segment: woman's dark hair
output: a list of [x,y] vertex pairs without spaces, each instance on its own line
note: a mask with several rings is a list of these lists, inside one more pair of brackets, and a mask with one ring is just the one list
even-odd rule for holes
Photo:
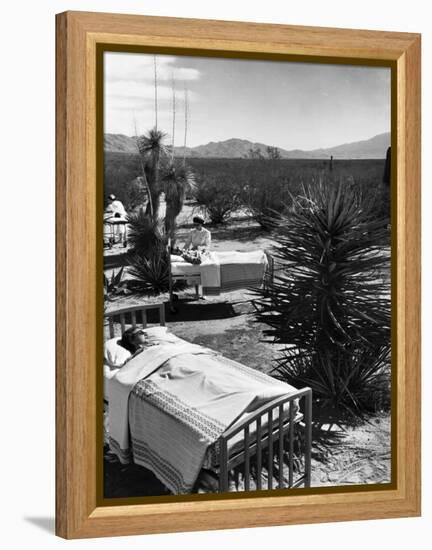
[[134,342],[134,336],[136,331],[136,327],[130,327],[123,332],[121,340],[117,343],[133,354],[137,351],[139,346],[137,346]]
[[193,223],[201,224],[204,225],[204,220],[203,218],[199,216],[194,216],[192,222],[193,220]]

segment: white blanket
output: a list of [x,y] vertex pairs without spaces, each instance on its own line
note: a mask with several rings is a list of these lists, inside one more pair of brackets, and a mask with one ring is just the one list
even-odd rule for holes
[[220,263],[219,258],[217,254],[213,252],[206,254],[204,261],[200,265],[201,283],[203,287],[215,288],[220,288],[221,282],[220,267]]
[[264,251],[260,249],[257,250],[241,252],[233,250],[229,251],[221,251],[216,253],[217,256],[221,265],[228,264],[266,264],[267,261],[266,256]]

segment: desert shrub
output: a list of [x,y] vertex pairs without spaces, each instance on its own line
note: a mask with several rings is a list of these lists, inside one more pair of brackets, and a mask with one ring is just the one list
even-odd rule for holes
[[204,210],[206,214],[214,224],[218,224],[226,222],[231,213],[235,211],[240,205],[240,195],[238,187],[233,180],[225,175],[214,175],[199,178],[195,192],[195,200]]
[[287,178],[279,178],[273,181],[269,179],[267,182],[254,179],[244,186],[241,195],[241,203],[248,209],[252,216],[264,229],[268,230],[272,228],[272,223],[275,213],[282,213],[288,211],[290,203],[290,193],[294,191],[293,186]]
[[263,333],[275,342],[286,345],[275,366],[275,374],[295,386],[311,386],[315,397],[320,404],[343,413],[360,416],[380,406],[389,394],[390,306],[388,232],[380,220],[375,218],[373,201],[365,198],[356,187],[345,182],[334,183],[329,181],[307,186],[301,196],[294,197],[290,215],[276,216],[275,245],[274,254],[282,268],[265,290],[259,291],[257,320],[269,326]]
[[[290,159],[270,160],[248,159],[235,158],[231,159],[211,158],[189,158],[187,162],[189,169],[195,173],[198,181],[204,178],[227,178],[231,187],[244,186],[254,182],[261,185],[265,189],[269,186],[269,182],[277,181],[289,177],[288,185],[292,193],[296,194],[299,186],[318,179],[320,175],[329,173],[330,164],[329,159]],[[350,160],[334,159],[331,174],[334,180],[350,180],[361,189],[363,194],[374,194],[378,213],[389,216],[389,198],[388,185],[382,183],[385,169],[385,159],[356,159]],[[105,172],[104,185],[104,191],[106,195],[113,193],[117,195],[129,210],[128,182],[132,182],[137,176],[142,176],[142,171],[139,154],[109,152],[105,152],[104,159]],[[160,161],[161,165],[165,162],[162,154]]]

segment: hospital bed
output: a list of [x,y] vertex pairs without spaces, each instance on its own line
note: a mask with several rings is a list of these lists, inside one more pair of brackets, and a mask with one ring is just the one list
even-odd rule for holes
[[[218,492],[226,492],[232,490],[233,474],[241,472],[245,491],[280,488],[310,487],[311,478],[312,398],[311,388],[295,389],[291,387],[286,393],[264,403],[254,410],[239,415],[207,449],[202,465],[218,478]],[[145,304],[126,308],[106,313],[106,338],[116,338],[129,326],[148,328],[147,313],[153,310],[159,314],[159,326],[165,326],[164,304]],[[129,396],[129,413],[133,413],[136,421],[138,398],[143,399],[138,383]],[[108,374],[104,364],[104,382],[105,410],[109,411],[110,404],[108,386],[113,381],[111,370]],[[248,373],[258,376],[268,376],[218,355],[217,361],[234,363],[236,368],[248,369]],[[153,471],[160,479],[164,479],[164,472],[161,477],[160,464],[155,464]],[[131,455],[126,461],[130,460],[136,463],[134,452],[141,452],[139,448],[135,450],[132,445]],[[158,412],[163,420],[164,411],[162,406]],[[269,387],[278,381],[271,379]],[[181,339],[177,339],[180,345],[185,345]],[[106,435],[109,442],[109,424]],[[152,403],[153,408],[148,410],[154,411],[156,405]]]
[[112,214],[107,214],[109,215],[104,215],[103,226],[103,234],[104,246],[111,247],[118,242],[123,244],[125,248],[127,245],[127,226],[128,222],[126,218],[113,216]]
[[201,264],[193,264],[186,261],[181,257],[171,254],[170,242],[168,242],[169,272],[169,285],[170,307],[174,311],[174,302],[177,297],[174,293],[175,284],[181,281],[195,287],[196,299],[200,297],[199,290],[201,286],[202,295],[218,295],[222,293],[262,286],[269,286],[274,276],[274,259],[268,251],[259,249],[247,252],[231,251],[212,251]]

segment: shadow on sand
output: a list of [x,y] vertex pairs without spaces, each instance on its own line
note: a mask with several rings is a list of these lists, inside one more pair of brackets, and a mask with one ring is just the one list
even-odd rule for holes
[[[214,320],[230,318],[234,317],[238,315],[235,311],[232,303],[226,302],[211,303],[204,301],[197,303],[195,300],[181,299],[174,302],[176,313],[171,312],[167,304],[165,309],[166,313],[166,321],[171,322],[209,321]],[[152,321],[149,314],[149,322],[153,322]]]

